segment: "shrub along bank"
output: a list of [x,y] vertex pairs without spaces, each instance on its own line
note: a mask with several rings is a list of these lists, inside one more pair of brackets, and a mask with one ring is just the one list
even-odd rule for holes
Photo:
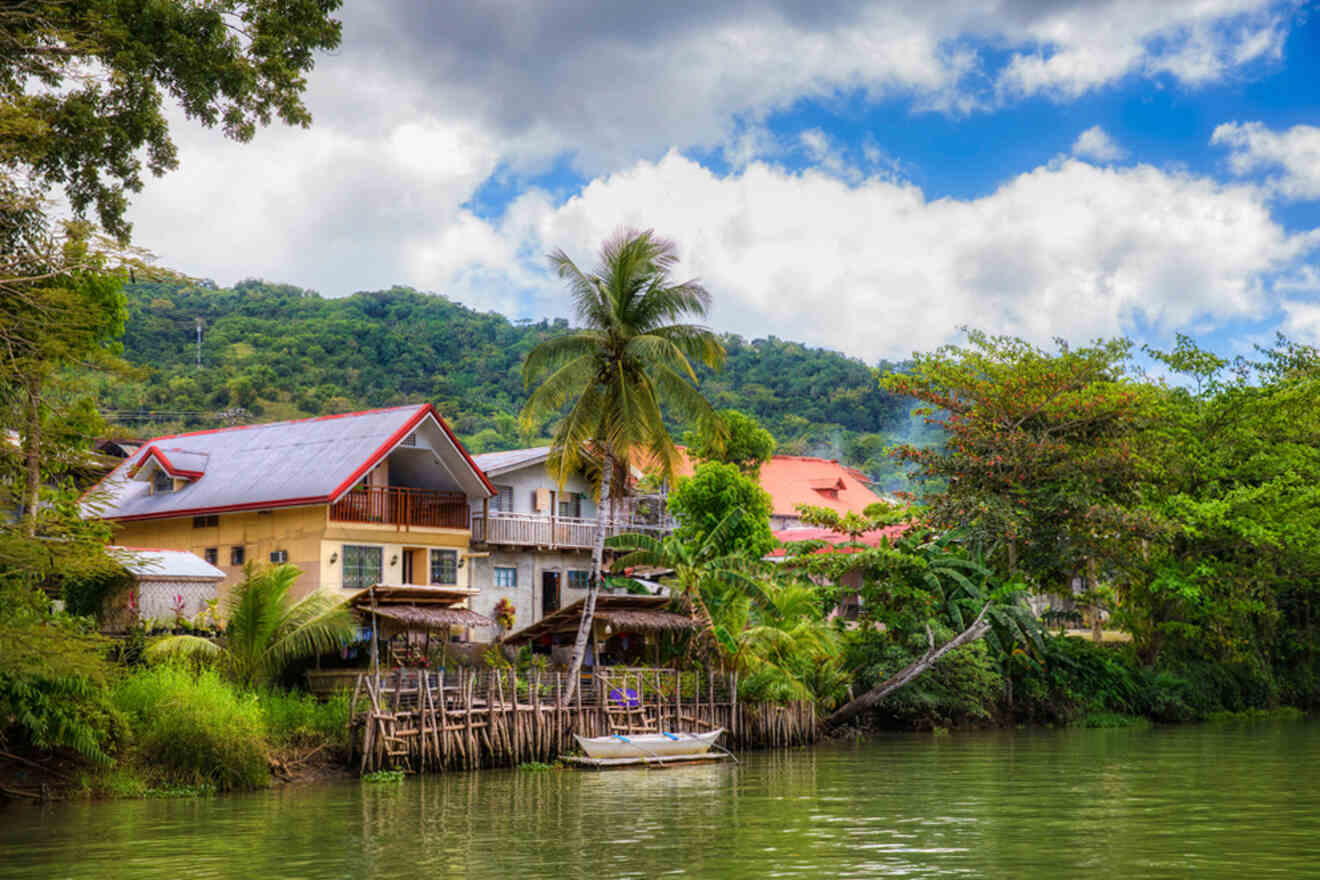
[[[1287,705],[1305,698],[1265,667],[1191,661],[1142,667],[1131,644],[1095,643],[1078,637],[1044,637],[1037,657],[1016,649],[1006,658],[981,641],[953,651],[912,684],[888,697],[869,721],[883,727],[910,729],[1016,725],[1020,724],[1114,726],[1147,721],[1171,723],[1217,720],[1229,717],[1300,716]],[[875,639],[853,638],[849,645],[849,662],[860,670],[855,686],[866,689],[910,663],[917,655]]]
[[245,690],[224,679],[213,669],[195,669],[179,664],[164,664],[137,669],[114,685],[109,700],[124,724],[120,748],[109,766],[83,777],[80,786],[90,793],[117,796],[185,795],[261,788],[270,785],[272,766],[281,766],[312,749],[334,759],[346,748],[347,702],[342,696],[323,703],[304,693],[269,690]]

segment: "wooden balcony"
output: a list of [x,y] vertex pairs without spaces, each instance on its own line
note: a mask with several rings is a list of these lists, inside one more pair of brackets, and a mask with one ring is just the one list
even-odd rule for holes
[[[472,519],[473,542],[499,545],[589,550],[593,547],[598,521],[593,518],[555,517],[547,515],[491,511],[486,518],[476,514]],[[672,523],[650,523],[621,517],[607,524],[606,537],[627,533],[640,533],[662,538],[673,529]]]
[[355,488],[331,506],[329,517],[333,522],[388,524],[399,528],[422,527],[460,529],[467,530],[470,526],[470,510],[467,498],[462,493],[446,493],[400,487]]

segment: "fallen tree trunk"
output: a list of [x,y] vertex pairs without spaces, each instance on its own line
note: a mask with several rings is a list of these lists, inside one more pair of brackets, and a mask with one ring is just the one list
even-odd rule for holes
[[881,700],[910,683],[932,666],[948,652],[983,637],[990,628],[990,624],[983,619],[989,607],[988,602],[967,629],[940,647],[935,648],[933,635],[928,625],[927,630],[930,647],[919,659],[857,698],[850,701],[827,718],[824,723],[826,727],[834,727],[847,721],[867,710],[874,708]]

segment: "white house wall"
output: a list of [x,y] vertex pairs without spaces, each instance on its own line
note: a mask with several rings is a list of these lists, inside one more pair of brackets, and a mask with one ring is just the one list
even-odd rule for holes
[[[562,495],[555,480],[551,477],[543,461],[530,464],[512,471],[487,477],[497,490],[507,486],[513,489],[513,512],[527,514],[538,513],[533,507],[533,492],[540,487],[555,492],[555,502],[572,493],[582,493],[581,517],[586,518],[595,518],[597,509],[593,499],[593,488],[581,474],[574,474],[566,481]],[[472,507],[475,513],[481,513],[481,505],[479,501]],[[491,498],[492,510],[495,499]],[[547,516],[550,511],[543,511]]]

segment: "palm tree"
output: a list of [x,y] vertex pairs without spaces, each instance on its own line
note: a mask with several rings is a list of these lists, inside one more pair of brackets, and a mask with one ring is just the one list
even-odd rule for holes
[[148,651],[148,657],[161,658],[175,656],[213,659],[231,679],[247,686],[271,682],[293,661],[338,648],[353,637],[356,629],[352,616],[342,599],[329,590],[318,590],[295,602],[288,594],[302,570],[286,563],[259,572],[249,563],[244,581],[233,589],[224,604],[226,624],[223,646],[213,641],[190,635],[171,636],[154,643]]
[[640,565],[672,569],[672,584],[681,594],[698,631],[690,645],[711,655],[726,669],[747,673],[750,686],[772,700],[816,699],[830,704],[846,683],[840,636],[824,619],[819,594],[811,584],[788,578],[771,576],[765,564],[737,553],[719,555],[721,532],[735,525],[742,511],[730,511],[701,543],[688,543],[672,536],[661,539],[628,533],[609,539],[609,547],[631,552],[616,561],[615,570]]
[[811,584],[781,577],[762,582],[756,596],[739,596],[716,611],[714,633],[725,666],[747,674],[745,681],[749,690],[766,699],[779,701],[810,699],[831,708],[846,687],[849,676],[843,665],[843,647],[841,635],[823,616],[818,592]]
[[661,538],[631,533],[615,536],[606,543],[613,549],[628,551],[613,565],[616,572],[636,565],[673,570],[672,580],[681,593],[689,615],[698,629],[689,649],[719,649],[719,641],[708,595],[718,609],[739,596],[757,593],[760,588],[755,578],[760,561],[748,559],[740,553],[720,553],[721,540],[725,532],[736,525],[742,514],[741,508],[727,513],[710,533],[699,542],[686,542],[672,535]]
[[[613,506],[611,485],[624,482],[627,467],[635,458],[646,457],[664,478],[671,478],[679,455],[664,423],[662,403],[675,415],[707,426],[716,422],[712,408],[697,389],[693,360],[715,368],[723,363],[724,351],[716,336],[705,326],[686,322],[691,317],[705,317],[711,295],[696,281],[673,282],[668,275],[677,260],[675,246],[648,231],[622,230],[603,244],[597,271],[585,274],[561,249],[549,256],[553,268],[567,282],[580,329],[545,341],[527,355],[522,372],[526,385],[541,381],[521,413],[524,429],[531,430],[547,417],[568,409],[555,428],[548,468],[562,486],[570,474],[587,465],[600,469],[599,504]],[[575,646],[566,700],[573,697],[601,584],[605,529],[604,516],[598,516],[591,582]]]

